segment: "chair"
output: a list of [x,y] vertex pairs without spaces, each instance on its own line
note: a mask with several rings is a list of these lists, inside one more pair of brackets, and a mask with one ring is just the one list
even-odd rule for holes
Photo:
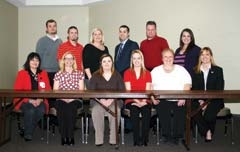
[[[240,120],[240,103],[239,103],[233,102],[235,103],[225,103],[225,107],[226,105],[231,111],[232,117],[231,122],[232,134],[231,143],[234,144],[235,144],[234,137],[235,136],[234,131],[234,127],[235,121],[236,119]],[[234,101],[230,101],[228,102],[232,102]]]
[[[124,133],[124,117],[130,117],[130,110],[126,108],[124,109],[123,110],[122,115],[120,119],[121,134],[121,138],[122,144],[125,144]],[[160,129],[159,124],[159,119],[158,116],[156,120],[157,122],[157,131],[156,129],[157,135],[157,145],[159,145],[160,140],[159,127]],[[151,109],[151,117],[156,116],[157,114],[157,113],[156,109],[152,108]],[[140,119],[142,117],[141,112],[139,115]]]
[[[227,133],[229,121],[232,122],[232,117],[231,110],[229,108],[225,107],[223,108],[219,111],[217,115],[217,119],[221,119],[225,120],[224,133],[225,136],[227,136]],[[198,127],[199,126],[195,125],[195,143],[198,143]],[[231,132],[231,139],[233,135],[233,129]],[[226,107],[226,104],[225,105]]]

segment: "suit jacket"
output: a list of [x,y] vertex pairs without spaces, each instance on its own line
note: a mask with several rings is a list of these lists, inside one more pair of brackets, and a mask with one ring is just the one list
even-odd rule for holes
[[[17,75],[16,80],[14,85],[14,89],[17,90],[32,90],[31,81],[30,75],[29,74],[27,70],[20,70]],[[43,71],[38,74],[38,90],[51,90],[51,88],[48,77],[47,72],[43,70]],[[20,109],[22,103],[25,102],[29,102],[29,98],[25,98],[21,100],[18,104],[16,104],[19,99],[20,98],[15,98],[13,102],[14,102],[15,106],[15,109],[18,110]],[[44,101],[46,109],[46,113],[48,112],[49,106],[48,108],[48,103],[47,99],[44,99]]]
[[134,49],[135,50],[139,49],[139,47],[137,43],[136,42],[129,39],[128,39],[125,44],[121,53],[121,57],[120,55],[119,60],[117,60],[117,56],[120,44],[118,44],[115,48],[115,54],[114,58],[115,64],[114,62],[115,66],[115,69],[123,76],[125,70],[129,68],[130,67],[130,63],[131,53]]
[[[224,83],[223,70],[222,68],[217,66],[211,65],[211,69],[209,71],[207,79],[206,90],[224,90]],[[192,81],[192,90],[204,90],[204,79],[203,72],[199,73],[194,73]],[[214,101],[218,101],[217,102],[220,107],[223,107],[223,99],[214,99]]]

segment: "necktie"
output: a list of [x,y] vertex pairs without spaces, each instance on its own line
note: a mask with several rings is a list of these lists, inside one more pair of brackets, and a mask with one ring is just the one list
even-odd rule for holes
[[117,60],[119,60],[120,57],[123,49],[123,43],[120,43],[118,50],[117,56]]

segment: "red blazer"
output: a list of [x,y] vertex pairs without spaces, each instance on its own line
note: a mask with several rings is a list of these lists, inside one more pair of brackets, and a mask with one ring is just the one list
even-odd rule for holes
[[[31,90],[32,88],[31,83],[31,79],[29,74],[28,71],[24,70],[20,70],[17,75],[16,80],[14,85],[14,89],[17,90]],[[51,86],[50,85],[48,76],[46,71],[43,70],[42,72],[38,74],[38,90],[51,90]],[[29,102],[29,98],[26,98],[22,99],[17,105],[16,103],[19,99],[20,98],[16,98],[13,100],[15,107],[16,108],[14,109],[19,110],[22,103],[25,102]],[[47,99],[44,99],[44,101],[46,109],[46,113],[48,113],[49,108],[48,101]]]

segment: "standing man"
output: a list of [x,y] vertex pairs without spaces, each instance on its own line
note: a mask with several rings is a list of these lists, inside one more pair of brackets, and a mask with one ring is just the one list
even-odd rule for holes
[[162,53],[161,53],[164,49],[169,48],[169,46],[167,40],[161,37],[157,36],[157,26],[155,21],[148,21],[146,24],[146,33],[147,39],[143,40],[140,45],[140,49],[142,52],[144,56],[145,64],[146,68],[150,71],[155,67],[160,65],[163,63],[162,60]]
[[128,69],[130,66],[131,51],[136,50],[140,48],[136,42],[129,39],[129,34],[130,30],[128,26],[126,25],[121,25],[119,28],[119,38],[120,42],[115,48],[115,54],[114,58],[115,62],[115,67],[118,72],[123,76],[124,73],[126,69]]
[[57,57],[58,61],[60,61],[64,53],[65,54],[67,52],[71,52],[74,56],[76,58],[77,66],[77,70],[83,71],[82,57],[83,47],[79,42],[78,44],[78,30],[76,26],[70,26],[67,31],[68,35],[67,40],[68,38],[68,40],[60,45],[58,50]]
[[43,69],[47,71],[49,80],[51,87],[53,87],[53,79],[55,74],[59,69],[57,58],[56,60],[57,52],[59,46],[62,42],[62,40],[58,37],[57,32],[57,24],[55,20],[51,19],[50,19],[46,21],[46,35],[40,38],[37,43],[36,47],[36,51],[40,56],[42,62],[41,63],[41,69]]
[[[114,58],[115,62],[114,63],[115,68],[121,75],[123,78],[124,74],[125,70],[126,70],[130,67],[130,63],[131,55],[132,51],[135,50],[139,49],[139,47],[137,43],[136,42],[129,39],[129,34],[130,30],[128,26],[126,25],[121,25],[119,28],[119,38],[120,42],[115,48],[115,54]],[[125,124],[124,129],[125,127],[125,133],[129,133],[132,129],[132,124],[130,120],[130,118],[126,117],[125,120]]]

